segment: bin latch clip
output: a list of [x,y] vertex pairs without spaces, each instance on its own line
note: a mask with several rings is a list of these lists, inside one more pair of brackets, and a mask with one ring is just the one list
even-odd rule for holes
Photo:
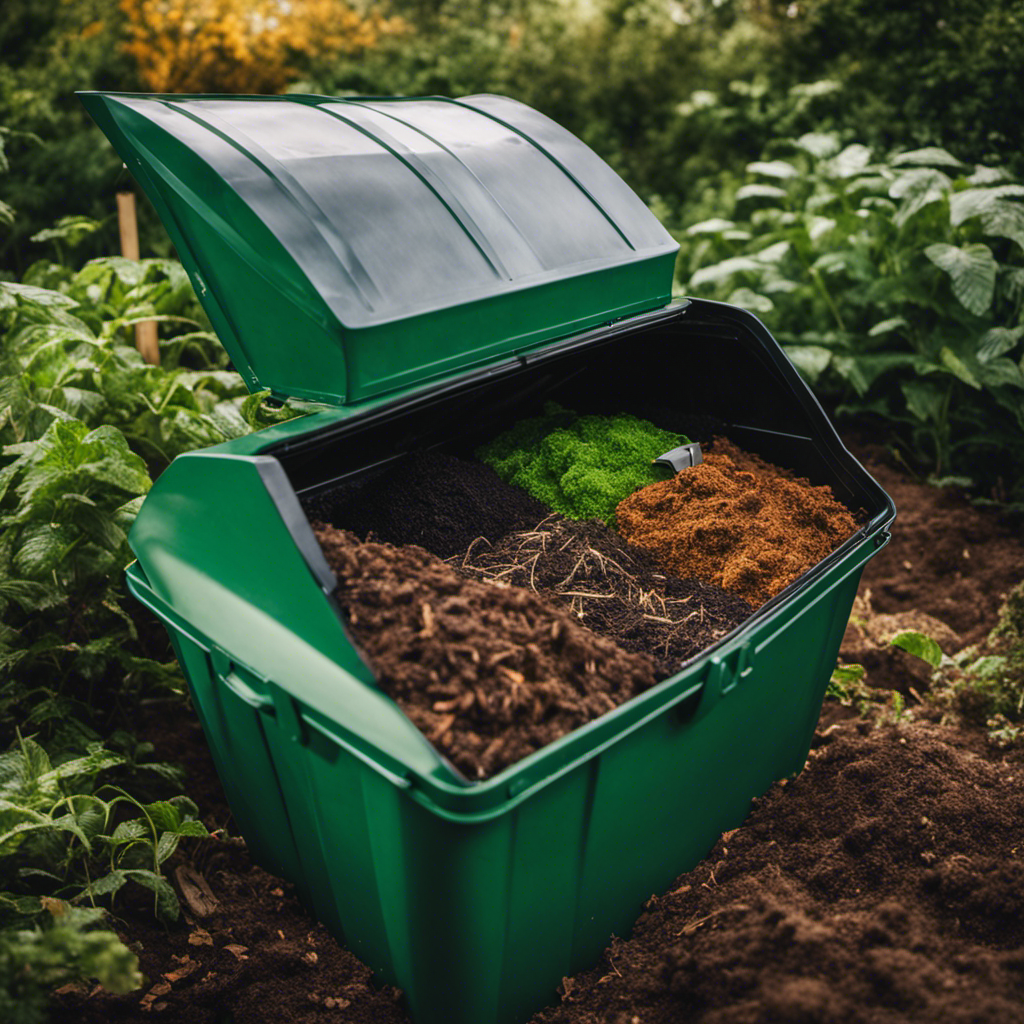
[[700,464],[703,460],[703,455],[699,442],[694,442],[674,448],[652,460],[653,464],[666,466],[677,473],[683,470]]

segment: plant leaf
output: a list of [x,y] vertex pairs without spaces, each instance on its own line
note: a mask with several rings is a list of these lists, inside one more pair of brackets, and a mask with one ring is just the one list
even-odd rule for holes
[[947,167],[958,170],[964,166],[962,162],[940,147],[930,146],[902,153],[892,158],[891,163],[895,166],[940,167]]
[[755,183],[742,186],[736,192],[735,198],[737,202],[750,198],[756,198],[775,199],[786,198],[787,194],[785,190],[777,186]]
[[980,390],[981,384],[963,361],[947,346],[942,346],[939,355],[940,363],[951,373],[960,380],[975,389]]
[[794,165],[782,160],[775,160],[771,161],[756,161],[747,165],[746,171],[751,174],[757,174],[778,179],[785,179],[799,176],[800,172]]
[[943,243],[936,243],[923,250],[927,258],[950,276],[954,295],[967,310],[978,316],[982,315],[991,307],[998,265],[988,246],[980,243],[974,243],[959,247]]
[[942,659],[942,652],[937,641],[919,632],[907,631],[894,636],[891,640],[891,644],[925,661],[933,667],[937,667]]
[[977,352],[979,362],[986,363],[1012,350],[1024,334],[1024,325],[1013,328],[996,327],[988,330],[979,338]]

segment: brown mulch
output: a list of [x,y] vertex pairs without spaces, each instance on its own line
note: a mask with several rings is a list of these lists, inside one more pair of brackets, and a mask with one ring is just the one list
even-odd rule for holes
[[743,451],[723,437],[717,437],[701,464],[634,492],[616,507],[616,524],[624,539],[650,553],[662,566],[679,575],[692,576],[716,585],[758,607],[834,550],[857,530],[853,517],[826,486],[812,486],[807,480]]
[[629,653],[528,589],[467,580],[439,558],[414,545],[395,546],[359,540],[353,533],[314,523],[314,531],[328,561],[338,576],[337,596],[352,634],[374,669],[381,689],[394,699],[411,720],[469,779],[485,779],[653,686],[657,679],[654,660],[647,654]]

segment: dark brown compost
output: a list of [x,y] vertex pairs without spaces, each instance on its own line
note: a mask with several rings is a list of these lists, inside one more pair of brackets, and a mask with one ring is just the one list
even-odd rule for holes
[[659,679],[675,673],[680,664],[716,642],[751,615],[753,610],[746,602],[713,585],[666,573],[644,552],[626,543],[617,533],[598,520],[572,521],[553,514],[533,529],[510,534],[493,545],[478,539],[463,556],[450,559],[450,564],[471,578],[520,586],[540,593],[570,612],[593,631],[614,640],[626,651],[650,654],[657,662]]
[[315,533],[339,581],[337,595],[354,638],[375,670],[381,688],[395,700],[412,721],[469,779],[481,779],[492,775],[652,686],[656,680],[656,667],[650,656],[628,652],[580,624],[579,620],[528,589],[471,581],[422,548],[361,541],[350,532],[315,524]]

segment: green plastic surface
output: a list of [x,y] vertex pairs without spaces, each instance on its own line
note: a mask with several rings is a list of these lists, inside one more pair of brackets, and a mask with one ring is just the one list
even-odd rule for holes
[[240,97],[81,93],[81,99],[159,212],[211,321],[248,387],[319,402],[343,404],[409,387],[669,302],[677,244],[628,186],[584,144],[538,112],[505,97],[365,99],[312,96]]

